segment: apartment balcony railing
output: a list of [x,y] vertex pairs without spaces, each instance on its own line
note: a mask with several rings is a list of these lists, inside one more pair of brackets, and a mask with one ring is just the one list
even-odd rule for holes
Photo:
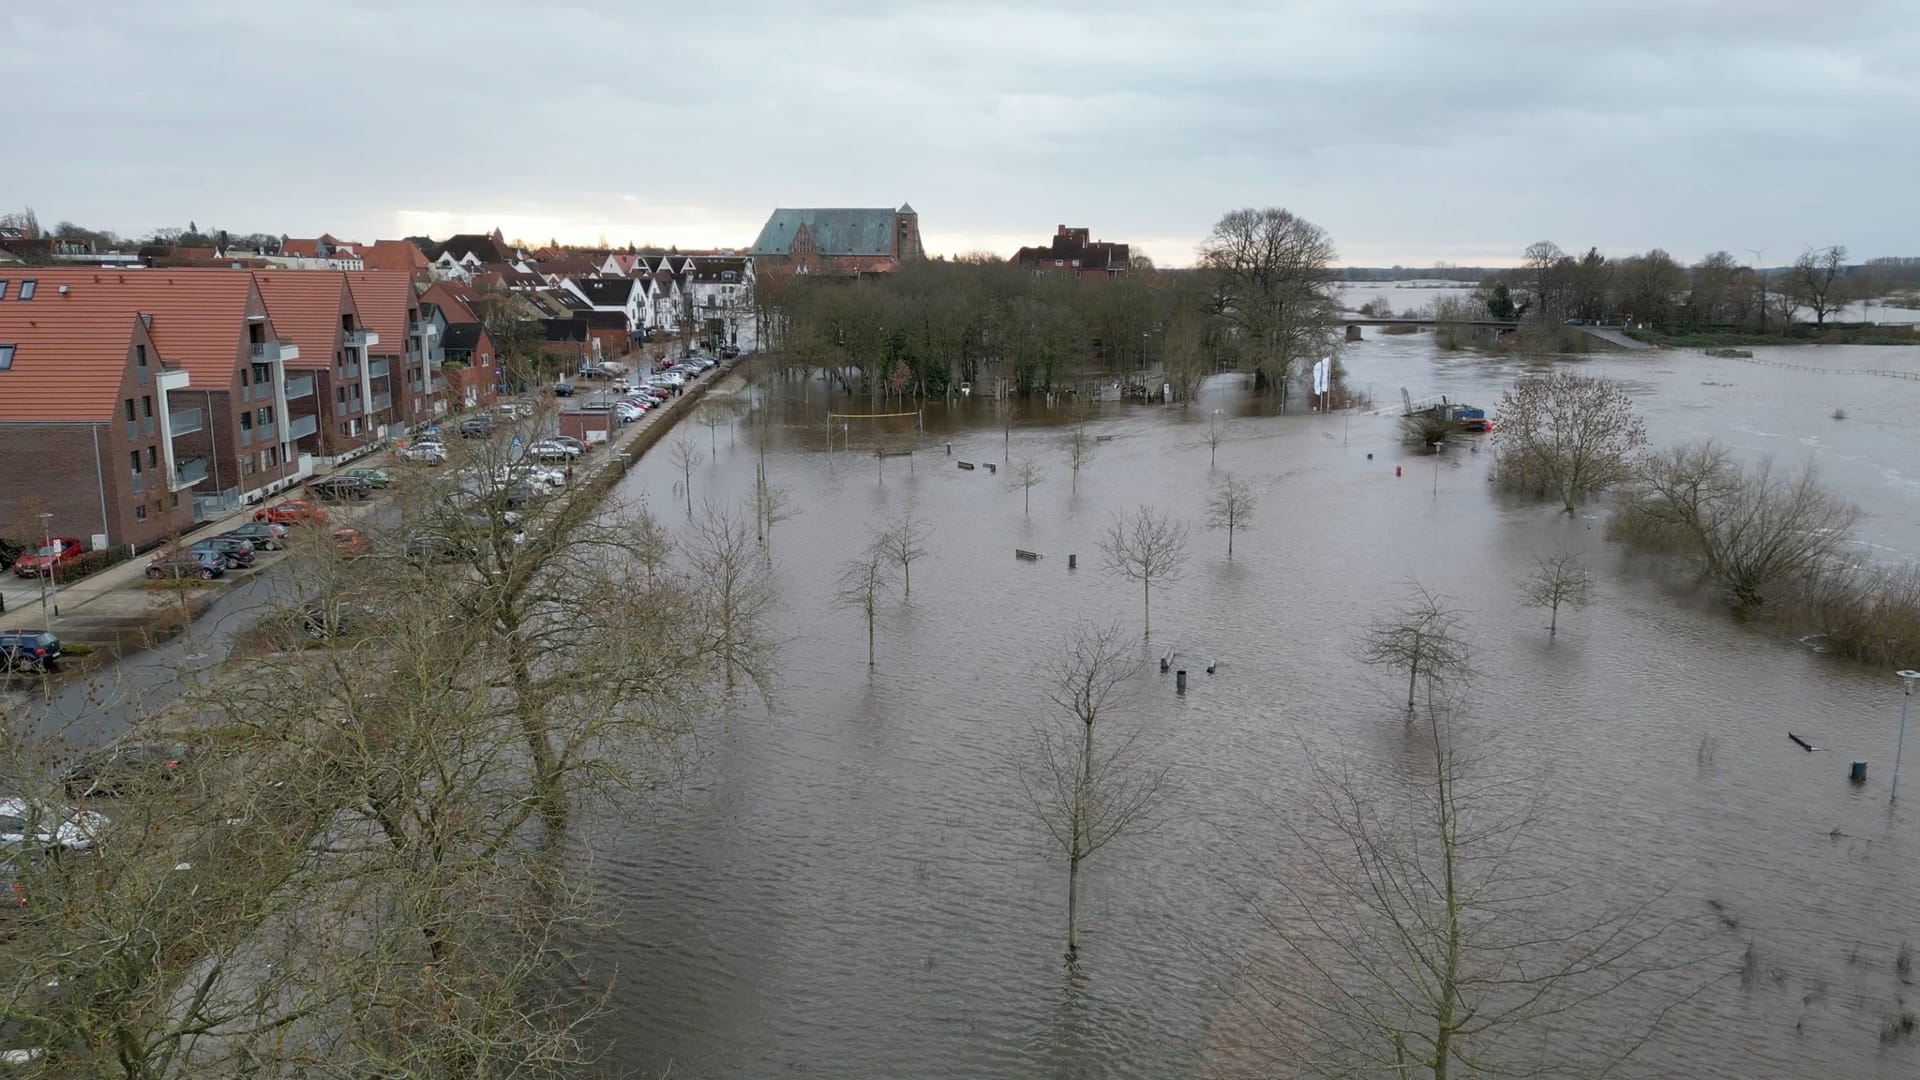
[[343,403],[337,403],[335,411],[339,416],[351,416],[360,414],[363,410],[363,404],[361,399],[350,399]]
[[369,344],[369,332],[364,329],[356,329],[343,331],[343,348],[366,348]]
[[263,380],[242,388],[241,395],[242,400],[253,401],[269,401],[273,399],[274,393],[272,384]]
[[191,486],[206,479],[208,475],[208,461],[203,456],[176,462],[174,473],[173,488],[177,490]]
[[435,376],[431,381],[431,387],[433,392],[437,393],[446,391],[448,388],[448,383],[447,379],[441,376]]
[[313,434],[317,431],[317,417],[313,415],[298,416],[289,422],[287,433],[288,440],[292,441]]
[[131,475],[131,490],[134,492],[140,492],[144,491],[145,483],[144,474],[140,472],[133,472]]
[[267,363],[297,359],[299,354],[297,345],[275,341],[270,342],[250,342],[250,354],[253,361],[259,363]]
[[386,358],[370,360],[367,366],[367,370],[370,378],[377,378],[389,375],[390,363]]
[[287,378],[286,383],[286,388],[285,392],[287,399],[292,400],[305,397],[315,392],[315,376],[309,374]]
[[409,333],[415,336],[432,337],[437,335],[437,324],[427,320],[414,320],[409,325]]
[[169,419],[169,427],[172,437],[176,437],[201,431],[204,427],[203,413],[199,408],[170,412]]
[[347,380],[359,380],[361,369],[359,362],[353,362],[345,365],[340,369],[340,378]]
[[277,430],[276,425],[271,423],[256,424],[254,431],[256,440],[270,442],[275,441]]
[[377,412],[391,409],[392,399],[391,393],[376,393],[371,400],[371,410]]

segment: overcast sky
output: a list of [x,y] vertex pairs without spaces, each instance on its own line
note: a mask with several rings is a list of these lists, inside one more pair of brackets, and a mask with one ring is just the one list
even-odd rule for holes
[[501,229],[511,238],[745,246],[774,206],[915,206],[930,251],[1011,250],[1068,223],[1138,245],[1163,264],[1181,265],[1223,210],[1279,204],[1327,228],[1347,265],[1508,264],[1534,239],[1622,254],[1659,245],[1685,261],[1719,248],[1781,264],[1806,247],[1844,243],[1855,258],[1920,252],[1920,14],[1912,0],[1506,3],[1353,0],[1343,3],[1105,2],[599,3],[87,1],[0,10],[11,91],[0,113],[0,203],[129,235],[172,224],[358,239]]

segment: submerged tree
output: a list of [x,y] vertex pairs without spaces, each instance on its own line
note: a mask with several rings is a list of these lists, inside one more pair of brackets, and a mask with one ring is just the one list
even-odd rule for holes
[[1006,483],[1009,489],[1019,489],[1023,491],[1025,512],[1030,513],[1031,489],[1046,480],[1046,470],[1031,458],[1024,458],[1017,462],[1013,462],[1009,467]]
[[1362,638],[1359,656],[1366,664],[1392,669],[1403,669],[1408,673],[1407,708],[1410,719],[1416,707],[1419,679],[1426,677],[1430,690],[1470,674],[1470,650],[1460,631],[1460,613],[1446,606],[1443,598],[1417,585],[1407,606],[1387,619],[1375,622]]
[[1068,864],[1067,961],[1077,959],[1079,878],[1082,863],[1140,821],[1160,795],[1168,770],[1143,761],[1140,739],[1144,729],[1136,726],[1106,738],[1113,713],[1124,703],[1125,686],[1139,670],[1140,661],[1117,626],[1077,624],[1060,651],[1044,668],[1045,696],[1052,707],[1046,720],[1033,724],[1035,744],[1031,760],[1023,760],[1019,771],[1029,802]]
[[1324,354],[1334,346],[1338,329],[1333,245],[1326,231],[1280,207],[1230,211],[1217,222],[1200,248],[1200,265],[1211,277],[1215,291],[1213,309],[1238,330],[1260,377],[1277,389],[1284,403],[1288,381],[1303,359]]
[[1076,420],[1063,440],[1066,449],[1068,463],[1071,471],[1072,489],[1077,491],[1077,480],[1079,472],[1091,462],[1095,454],[1096,442],[1083,420]]
[[1217,408],[1209,416],[1206,428],[1203,433],[1203,440],[1209,448],[1210,454],[1209,464],[1211,469],[1217,464],[1217,449],[1226,439],[1226,427],[1221,423],[1220,412]]
[[1228,542],[1227,555],[1232,558],[1235,530],[1249,528],[1255,507],[1255,498],[1249,486],[1229,472],[1218,480],[1208,498],[1207,526],[1211,529],[1226,529]]
[[1589,602],[1593,581],[1585,565],[1574,554],[1563,552],[1552,556],[1534,556],[1535,569],[1517,583],[1525,606],[1543,608],[1550,610],[1550,637],[1557,635],[1557,617],[1560,606],[1583,607]]
[[1098,542],[1108,571],[1128,580],[1139,582],[1143,590],[1143,637],[1151,637],[1151,593],[1154,586],[1172,584],[1180,579],[1185,561],[1188,527],[1165,512],[1142,506],[1129,516],[1115,516]]
[[877,612],[880,600],[892,583],[890,568],[880,544],[871,542],[865,555],[842,564],[834,606],[859,612],[865,620],[868,644],[868,667],[875,667],[875,644]]
[[891,561],[899,564],[902,575],[904,596],[911,597],[911,563],[927,555],[926,542],[932,535],[931,527],[915,516],[910,506],[902,515],[890,521],[886,527],[877,534],[876,543]]
[[675,440],[669,450],[669,459],[683,474],[682,488],[686,504],[686,511],[689,518],[693,517],[693,506],[691,482],[691,472],[702,462],[702,456],[692,439],[683,434]]
[[1522,379],[1501,401],[1497,442],[1496,476],[1504,486],[1555,497],[1569,515],[1575,512],[1578,498],[1632,478],[1634,455],[1647,443],[1646,428],[1625,388],[1610,380],[1561,370]]

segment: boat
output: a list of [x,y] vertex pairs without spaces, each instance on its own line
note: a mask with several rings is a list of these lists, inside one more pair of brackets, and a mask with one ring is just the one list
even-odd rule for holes
[[1494,425],[1483,409],[1460,403],[1451,403],[1443,396],[1439,404],[1428,406],[1419,413],[1450,422],[1460,431],[1482,433],[1492,432]]

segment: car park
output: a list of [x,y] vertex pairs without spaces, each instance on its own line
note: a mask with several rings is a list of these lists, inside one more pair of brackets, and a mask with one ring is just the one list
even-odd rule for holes
[[397,453],[402,461],[424,463],[431,466],[444,463],[447,457],[445,445],[436,441],[416,441],[410,445],[404,446]]
[[0,631],[0,671],[49,671],[57,664],[62,656],[60,638],[44,630],[29,630],[19,629]]
[[306,486],[309,493],[324,501],[366,500],[372,498],[374,487],[371,482],[360,478],[342,475],[311,479]]
[[210,552],[222,558],[229,569],[243,569],[251,567],[255,560],[255,552],[251,543],[244,540],[215,536],[194,542],[189,550],[193,552]]
[[556,384],[553,388],[553,392],[555,396],[564,397],[575,395],[575,387],[568,383],[562,382]]
[[623,423],[631,423],[641,418],[647,410],[630,402],[622,401],[614,405],[612,410],[615,416]]
[[82,758],[66,771],[62,779],[68,795],[73,798],[117,797],[129,791],[178,778],[189,766],[193,757],[193,747],[185,741],[171,740],[116,744]]
[[537,461],[573,461],[581,455],[581,449],[553,438],[547,438],[528,445],[526,456]]
[[61,805],[44,804],[17,797],[0,798],[0,848],[23,850],[87,851],[94,847],[108,822],[106,815]]
[[224,575],[227,563],[223,556],[209,551],[189,551],[164,551],[148,563],[145,572],[146,578],[155,580],[190,577],[208,580]]
[[285,525],[268,522],[257,522],[244,524],[219,535],[220,537],[249,541],[256,551],[283,549],[286,545],[285,538],[289,530]]
[[521,401],[505,401],[497,403],[493,410],[509,420],[533,416],[533,406],[529,403]]
[[381,468],[359,467],[345,470],[341,475],[365,481],[376,489],[383,489],[391,485],[392,479],[391,475]]
[[740,355],[740,349],[735,345],[730,344],[724,346],[719,350],[722,358],[728,359],[732,359]]
[[19,577],[33,577],[48,576],[56,580],[62,576],[61,571],[88,550],[78,538],[57,538],[36,547],[32,553],[19,555],[13,563],[13,572]]
[[493,424],[490,418],[483,416],[476,416],[461,421],[457,428],[458,435],[462,438],[489,438],[493,433]]
[[327,511],[305,500],[288,500],[264,508],[253,515],[254,522],[270,522],[287,525],[324,522],[327,518]]

